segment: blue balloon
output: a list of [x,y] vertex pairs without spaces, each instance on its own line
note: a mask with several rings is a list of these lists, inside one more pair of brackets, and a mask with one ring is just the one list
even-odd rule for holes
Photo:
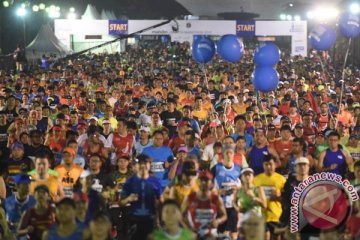
[[275,44],[271,42],[267,42],[260,44],[256,49],[256,50],[254,54],[254,63],[259,66],[273,66],[277,64],[279,62],[280,58],[280,51],[276,44]]
[[210,38],[204,37],[201,38],[193,42],[192,49],[192,55],[195,60],[200,63],[206,63],[210,61],[212,61],[211,60],[215,54],[215,45],[213,41]]
[[227,61],[235,63],[240,61],[243,55],[243,53],[244,47],[242,42],[238,40],[237,36],[229,34],[230,35],[224,35],[220,40],[217,47],[218,52],[223,59]]
[[263,92],[269,92],[274,90],[277,88],[279,81],[279,76],[277,72],[273,67],[267,66],[260,66],[255,69],[255,70],[252,75],[252,81],[254,85],[256,90]]
[[336,40],[336,33],[334,29],[326,25],[320,25],[311,31],[310,36],[310,41],[311,45],[314,49],[319,50],[325,51],[329,49],[335,44]]
[[358,36],[360,32],[360,21],[359,16],[348,13],[346,13],[342,15],[339,20],[339,26],[341,34],[346,38],[354,38]]

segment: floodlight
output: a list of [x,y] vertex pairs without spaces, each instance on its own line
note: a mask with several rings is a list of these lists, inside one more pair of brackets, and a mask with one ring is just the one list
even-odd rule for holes
[[7,1],[3,1],[3,6],[6,8],[10,6],[10,3]]
[[25,16],[27,12],[25,8],[21,7],[19,9],[18,7],[16,14],[21,17]]
[[34,5],[32,8],[32,9],[34,12],[38,12],[39,10],[39,6],[38,5]]
[[350,6],[350,12],[354,14],[358,14],[360,11],[360,7],[359,3],[352,3]]

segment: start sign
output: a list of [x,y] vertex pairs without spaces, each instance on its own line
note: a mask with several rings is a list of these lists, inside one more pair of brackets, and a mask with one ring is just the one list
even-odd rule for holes
[[248,37],[255,36],[255,21],[247,21],[237,20],[236,23],[236,35],[239,36],[244,37]]
[[127,35],[128,33],[128,21],[126,20],[109,20],[109,35]]

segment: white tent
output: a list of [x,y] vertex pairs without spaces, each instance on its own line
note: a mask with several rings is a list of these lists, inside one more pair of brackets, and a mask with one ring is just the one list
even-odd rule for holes
[[110,19],[117,19],[116,15],[115,15],[114,11],[108,11],[108,15],[110,16]]
[[100,15],[95,7],[90,4],[88,4],[86,9],[84,13],[81,18],[81,19],[88,20],[92,20],[101,19]]
[[62,43],[60,41],[55,35],[53,31],[50,27],[50,26],[46,24],[47,25],[43,25],[37,35],[31,43],[26,47],[27,57],[30,58],[39,58],[44,54],[48,55],[49,54],[55,54],[58,56],[64,56],[72,52],[69,48],[68,48]]
[[111,11],[103,9],[101,12],[101,19],[104,20],[116,20],[117,18],[113,11]]
[[107,11],[103,9],[101,12],[101,19],[104,20],[110,20],[109,16],[107,15]]

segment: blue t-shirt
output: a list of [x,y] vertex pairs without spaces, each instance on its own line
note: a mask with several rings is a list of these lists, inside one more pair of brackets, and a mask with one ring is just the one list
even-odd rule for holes
[[165,169],[164,165],[166,161],[171,162],[172,162],[174,158],[172,152],[170,148],[166,146],[162,146],[159,148],[157,148],[153,146],[149,146],[144,149],[142,153],[148,156],[153,159],[151,165],[151,172],[155,174],[154,175],[159,181],[163,190],[167,186],[169,182],[168,173],[169,169]]
[[13,194],[5,199],[5,209],[7,214],[7,218],[9,222],[16,224],[18,224],[21,218],[22,213],[31,208],[34,207],[35,203],[35,198],[32,196],[28,196],[27,200],[21,203],[16,199],[16,196],[17,195]]
[[199,146],[195,146],[192,150],[188,152],[188,155],[193,155],[197,157],[199,160],[200,156],[200,150]]
[[131,203],[130,211],[131,215],[138,217],[150,217],[156,214],[156,202],[160,197],[162,193],[162,188],[157,178],[151,176],[146,179],[142,179],[135,175],[127,180],[124,185],[122,189],[121,196],[123,198],[127,197],[131,194],[138,194],[138,201]]
[[[244,136],[246,143],[245,149],[247,150],[249,147],[253,146],[253,138],[249,133],[245,132]],[[235,140],[236,141],[240,135],[238,133],[234,133],[233,136],[233,137]]]
[[217,189],[223,189],[227,192],[225,194],[221,196],[224,203],[225,208],[232,208],[233,206],[234,194],[233,188],[236,187],[240,187],[241,184],[239,179],[241,170],[240,166],[234,163],[232,167],[231,168],[227,168],[222,164],[224,163],[218,163],[214,168],[213,170],[214,178],[215,185]]

